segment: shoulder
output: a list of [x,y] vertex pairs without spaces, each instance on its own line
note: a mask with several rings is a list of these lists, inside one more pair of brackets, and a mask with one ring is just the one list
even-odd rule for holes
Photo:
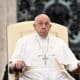
[[31,34],[24,36],[19,39],[18,39],[17,43],[23,44],[27,43],[33,39],[34,38],[34,34]]
[[66,45],[68,44],[62,39],[58,37],[50,35],[50,39],[52,43],[53,41],[55,44]]

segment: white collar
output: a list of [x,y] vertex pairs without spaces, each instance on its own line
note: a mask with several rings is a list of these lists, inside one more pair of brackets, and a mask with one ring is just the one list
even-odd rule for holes
[[45,38],[40,37],[40,35],[36,32],[35,31],[35,36],[40,40],[44,41],[48,40],[49,36],[49,35]]

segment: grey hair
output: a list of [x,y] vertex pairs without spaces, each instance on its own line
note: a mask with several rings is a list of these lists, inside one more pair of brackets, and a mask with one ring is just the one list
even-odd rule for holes
[[35,21],[37,21],[39,16],[45,16],[49,19],[50,23],[51,21],[48,15],[44,14],[40,14],[36,16],[34,20]]

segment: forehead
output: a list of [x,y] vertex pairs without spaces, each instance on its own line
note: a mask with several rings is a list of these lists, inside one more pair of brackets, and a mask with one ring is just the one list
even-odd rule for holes
[[41,15],[36,17],[36,22],[50,22],[50,20],[48,16],[44,15]]

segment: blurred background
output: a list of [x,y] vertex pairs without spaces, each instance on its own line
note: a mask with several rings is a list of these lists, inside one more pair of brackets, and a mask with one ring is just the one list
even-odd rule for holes
[[[7,49],[7,31],[8,25],[15,23],[24,21],[29,20],[33,20],[35,16],[41,13],[45,13],[50,17],[52,22],[54,22],[64,25],[68,28],[69,38],[69,45],[71,49],[74,53],[77,58],[80,59],[80,0],[1,0],[0,3],[0,44],[1,42],[0,49],[0,56],[1,56],[0,60],[1,64],[0,63],[1,67],[0,70],[0,75],[2,76],[0,80],[2,80],[4,75],[4,73],[6,69],[6,65],[8,61],[7,52],[8,52]],[[75,75],[76,80],[80,80],[80,75]]]

